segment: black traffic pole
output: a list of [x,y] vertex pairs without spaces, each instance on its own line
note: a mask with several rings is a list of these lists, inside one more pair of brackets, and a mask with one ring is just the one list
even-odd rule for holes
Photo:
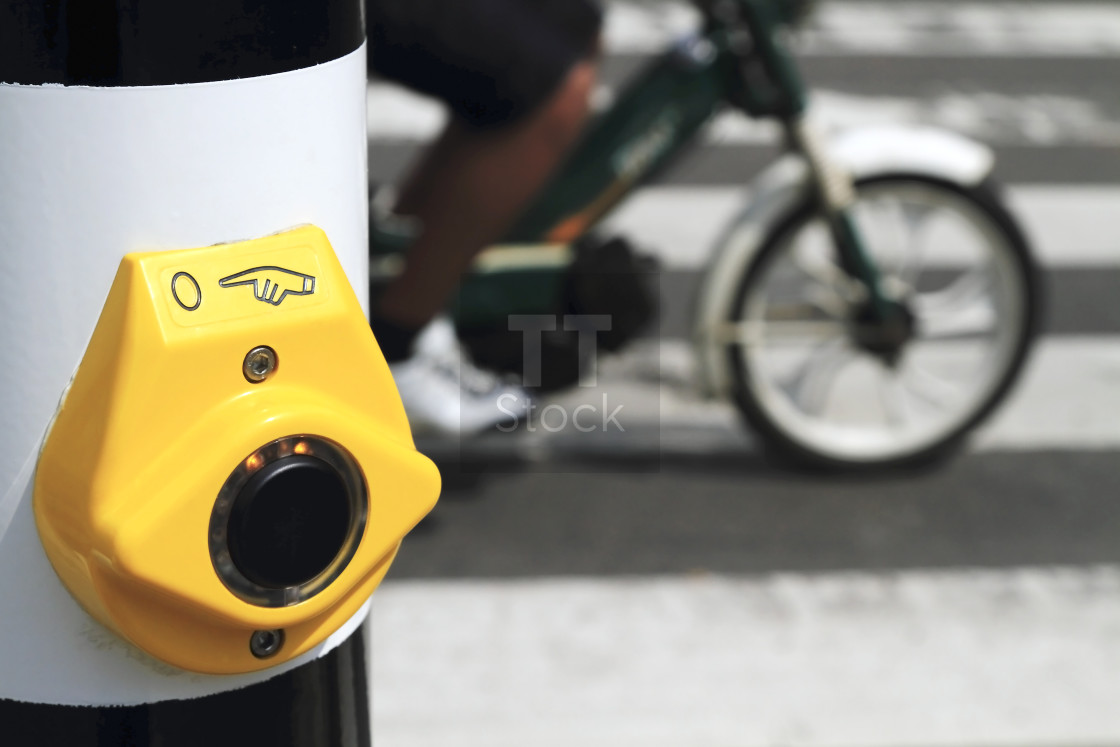
[[[189,249],[265,236],[310,223],[325,234],[338,261],[353,290],[330,289],[332,304],[344,294],[358,313],[368,305],[364,26],[362,0],[0,0],[0,410],[6,418],[0,441],[0,745],[293,745],[369,745],[368,662],[363,633],[368,603],[329,630],[315,630],[299,655],[265,669],[189,670],[146,653],[112,624],[115,612],[99,602],[100,580],[81,588],[61,577],[97,564],[100,551],[44,552],[44,521],[38,504],[44,443],[68,391],[80,389],[84,358],[101,333],[99,316],[123,256],[131,252]],[[172,275],[169,288],[153,274],[153,313],[162,314],[173,297],[186,313],[208,306],[218,289],[184,270]],[[365,595],[379,581],[403,535],[427,508],[400,517],[401,528],[358,586]],[[303,279],[284,309],[313,304],[328,289],[329,271],[301,270]],[[387,405],[386,423],[408,430],[397,400]],[[345,506],[342,533],[363,530]],[[281,350],[280,376],[298,368]],[[368,499],[373,517],[378,497],[371,488]],[[291,438],[300,460],[310,459]]]

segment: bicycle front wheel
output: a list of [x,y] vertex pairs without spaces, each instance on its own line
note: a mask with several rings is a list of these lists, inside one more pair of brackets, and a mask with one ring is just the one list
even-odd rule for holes
[[875,323],[868,320],[866,290],[841,268],[825,221],[811,204],[804,204],[776,227],[752,261],[739,286],[728,323],[731,329],[730,354],[738,407],[769,448],[797,461],[832,467],[870,469],[926,462],[950,453],[1005,398],[1022,369],[1037,327],[1040,302],[1036,268],[1022,233],[989,184],[965,187],[920,175],[881,175],[858,183],[853,218],[883,279],[884,291],[906,318],[905,331],[886,346],[877,340]]

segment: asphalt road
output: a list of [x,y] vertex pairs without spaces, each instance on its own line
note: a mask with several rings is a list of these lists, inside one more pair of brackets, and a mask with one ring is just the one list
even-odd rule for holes
[[392,571],[392,579],[508,577],[798,571],[982,567],[1120,563],[1120,523],[1117,519],[1117,454],[1108,452],[1021,452],[962,456],[939,468],[878,478],[814,476],[783,469],[756,454],[663,456],[652,472],[642,461],[584,458],[581,473],[543,471],[528,464],[513,472],[455,475],[457,464],[445,467],[446,490],[432,520],[409,537]]

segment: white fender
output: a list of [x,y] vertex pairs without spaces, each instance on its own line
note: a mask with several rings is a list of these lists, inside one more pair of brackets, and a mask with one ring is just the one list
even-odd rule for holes
[[[724,398],[732,391],[732,377],[724,343],[716,339],[714,331],[728,316],[738,285],[752,258],[777,224],[805,199],[807,187],[807,166],[801,157],[791,154],[782,158],[759,176],[750,189],[747,201],[717,242],[696,302],[693,332],[700,369],[699,384],[704,395]],[[988,147],[953,133],[932,128],[888,125],[860,129],[840,134],[827,144],[829,154],[856,179],[895,173],[920,174],[967,186],[976,186],[988,176],[994,163],[994,155]]]

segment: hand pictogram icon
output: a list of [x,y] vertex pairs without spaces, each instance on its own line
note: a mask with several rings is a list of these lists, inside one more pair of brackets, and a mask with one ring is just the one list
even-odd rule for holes
[[278,307],[288,295],[300,296],[314,294],[317,280],[312,276],[275,266],[262,266],[253,268],[219,279],[219,287],[226,288],[245,285],[252,286],[254,295],[258,301],[261,301]]

